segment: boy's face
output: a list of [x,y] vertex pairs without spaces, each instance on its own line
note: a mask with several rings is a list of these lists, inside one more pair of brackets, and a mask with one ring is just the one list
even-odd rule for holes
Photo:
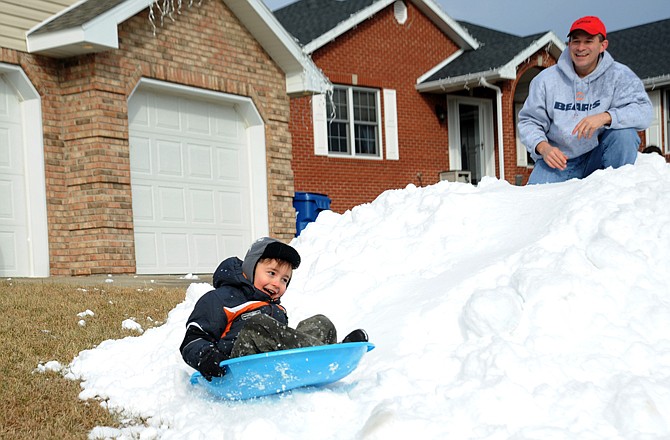
[[279,299],[285,292],[292,275],[292,269],[289,263],[273,259],[259,260],[256,266],[254,274],[254,286],[258,289],[269,295],[274,300]]

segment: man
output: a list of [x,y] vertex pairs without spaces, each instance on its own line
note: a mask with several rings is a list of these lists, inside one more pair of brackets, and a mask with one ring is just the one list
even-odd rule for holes
[[568,46],[560,56],[557,65],[545,69],[531,82],[529,95],[519,115],[518,127],[521,140],[536,162],[528,184],[561,182],[574,178],[584,178],[596,170],[611,167],[615,168],[635,162],[640,141],[636,132],[647,128],[652,118],[652,106],[641,81],[628,67],[615,61],[606,50],[608,46],[606,28],[598,17],[586,16],[575,21],[570,28]]

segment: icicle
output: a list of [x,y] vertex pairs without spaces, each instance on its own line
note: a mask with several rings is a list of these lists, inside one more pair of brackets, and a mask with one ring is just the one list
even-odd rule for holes
[[[149,20],[151,24],[154,37],[156,34],[157,27],[156,22],[156,16],[160,16],[160,26],[164,26],[164,20],[166,16],[172,21],[175,22],[175,13],[181,15],[183,4],[184,6],[184,0],[153,0],[149,8]],[[189,8],[194,4],[194,0],[189,0],[188,7]],[[198,0],[196,4],[198,7],[202,5],[203,0]],[[158,13],[154,12],[155,7]]]

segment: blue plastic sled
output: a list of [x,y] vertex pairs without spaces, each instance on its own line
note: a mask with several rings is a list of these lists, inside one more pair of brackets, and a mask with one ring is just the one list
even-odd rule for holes
[[258,354],[225,360],[220,364],[227,372],[220,378],[214,377],[210,383],[198,371],[193,374],[190,381],[193,385],[201,386],[214,396],[228,400],[241,400],[284,392],[299,387],[324,385],[342,379],[355,369],[363,355],[374,348],[374,344],[367,342],[354,342],[292,349]]

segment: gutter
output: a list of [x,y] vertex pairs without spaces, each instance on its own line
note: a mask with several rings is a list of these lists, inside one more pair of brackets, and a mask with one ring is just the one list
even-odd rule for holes
[[484,77],[480,77],[479,84],[482,86],[496,91],[497,119],[499,154],[499,172],[501,180],[505,180],[504,159],[503,134],[502,127],[503,129],[502,108],[502,93],[501,89],[497,86],[490,84]]

